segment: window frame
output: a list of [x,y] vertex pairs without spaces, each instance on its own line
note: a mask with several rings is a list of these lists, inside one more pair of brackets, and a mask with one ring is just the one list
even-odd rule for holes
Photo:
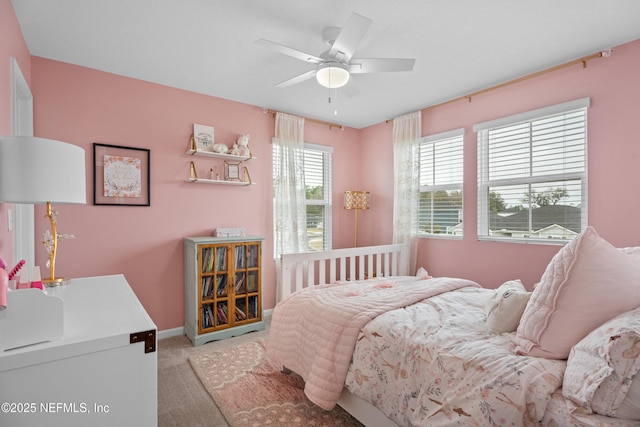
[[[549,182],[580,180],[581,187],[580,212],[580,230],[584,230],[588,224],[588,190],[588,122],[587,111],[590,105],[590,98],[587,97],[538,109],[477,124],[472,127],[477,136],[477,230],[478,240],[551,245],[564,245],[572,239],[548,239],[528,237],[514,237],[494,236],[490,234],[489,223],[490,212],[488,203],[490,188],[508,185],[534,185]],[[488,132],[493,129],[540,121],[555,116],[575,112],[584,109],[584,169],[579,172],[558,173],[541,175],[530,175],[526,177],[505,178],[490,180],[490,168]]]
[[[459,224],[462,224],[462,231],[458,234],[436,233],[423,231],[420,226],[421,223],[420,218],[422,215],[422,206],[420,200],[418,203],[418,236],[422,238],[462,239],[464,234],[464,144],[465,128],[459,128],[422,137],[419,141],[419,148],[420,174],[424,173],[421,155],[424,147],[428,145],[435,146],[436,143],[456,138],[460,138],[460,148],[461,152],[460,167],[462,171],[459,183],[436,184],[430,185],[419,185],[419,194],[426,192],[446,191],[459,190],[462,197],[460,208],[460,220]],[[437,174],[435,164],[437,159],[435,154],[433,160],[432,170]],[[431,217],[433,218],[434,209],[430,209]]]

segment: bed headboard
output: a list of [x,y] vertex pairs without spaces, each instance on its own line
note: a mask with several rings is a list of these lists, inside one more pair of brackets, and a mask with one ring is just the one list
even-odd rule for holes
[[409,245],[405,244],[386,245],[339,249],[323,251],[296,253],[281,255],[281,265],[282,279],[277,298],[278,302],[295,291],[311,286],[338,281],[353,281],[374,277],[408,275]]

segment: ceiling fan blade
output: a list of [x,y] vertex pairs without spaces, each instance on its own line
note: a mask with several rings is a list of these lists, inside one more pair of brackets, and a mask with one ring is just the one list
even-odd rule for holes
[[364,37],[372,21],[370,19],[356,13],[353,13],[349,18],[329,50],[329,55],[343,62],[349,62],[356,49]]
[[291,86],[309,79],[315,76],[316,72],[316,70],[312,70],[292,78],[279,83],[274,86],[280,88]]
[[355,58],[350,61],[349,68],[350,73],[354,74],[387,72],[412,71],[416,60],[412,58]]
[[321,58],[293,48],[271,41],[262,38],[255,41],[256,44],[262,45],[272,49],[278,52],[297,59],[307,62],[311,63],[316,64],[323,62]]

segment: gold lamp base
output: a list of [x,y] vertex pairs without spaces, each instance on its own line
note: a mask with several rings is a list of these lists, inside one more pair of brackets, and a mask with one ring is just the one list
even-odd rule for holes
[[42,279],[43,286],[46,287],[58,287],[62,285],[65,279],[61,277],[57,278],[52,278]]
[[50,202],[46,202],[46,212],[45,217],[49,218],[50,222],[52,239],[53,239],[48,262],[50,273],[49,277],[42,280],[44,287],[57,287],[61,285],[64,279],[65,278],[56,278],[55,275],[56,256],[57,252],[58,236],[56,224],[56,215],[53,210]]

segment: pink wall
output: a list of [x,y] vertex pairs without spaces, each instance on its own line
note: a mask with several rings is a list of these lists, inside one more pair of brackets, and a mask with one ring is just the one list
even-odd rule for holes
[[359,223],[358,246],[386,244],[392,243],[393,235],[392,225],[393,211],[393,196],[394,188],[392,132],[393,126],[390,122],[372,126],[361,130],[362,151],[359,155],[364,166],[365,182],[362,189],[371,192],[371,206],[370,210],[359,213]]
[[[264,308],[272,308],[275,303],[275,274],[273,258],[271,191],[271,141],[274,134],[274,118],[257,107],[206,96],[54,61],[32,57],[32,71],[36,135],[73,143],[86,149],[87,173],[87,205],[58,205],[58,232],[75,234],[76,239],[60,242],[56,273],[68,277],[79,277],[123,273],[160,330],[183,326],[183,236],[210,235],[215,227],[246,227],[248,234],[267,236],[263,251],[264,271]],[[93,189],[92,142],[151,149],[151,207],[92,206]],[[185,183],[190,160],[194,160],[201,176],[218,161],[185,155],[194,122],[214,126],[216,141],[230,144],[239,133],[249,133],[252,153],[257,159],[246,164],[256,185],[242,187]],[[305,128],[305,141],[334,146],[334,199],[337,204],[346,187],[360,184],[359,164],[351,161],[360,150],[359,133],[351,128],[343,131],[308,122]],[[343,239],[346,213],[336,209],[334,220],[335,247],[346,246],[351,242]],[[44,266],[46,251],[38,244],[35,259]],[[46,221],[36,221],[36,236],[40,236],[48,226]],[[42,208],[36,207],[36,218],[41,218]]]
[[[588,111],[589,223],[606,239],[617,246],[640,245],[640,234],[631,219],[640,211],[640,193],[634,189],[640,180],[640,140],[638,124],[640,113],[637,102],[640,97],[640,40],[615,48],[613,56],[589,62],[585,70],[579,65],[474,97],[472,102],[460,101],[423,112],[423,136],[461,127],[465,129],[464,240],[421,239],[418,252],[418,265],[426,267],[433,275],[465,277],[478,281],[486,287],[496,287],[508,279],[521,278],[529,287],[539,280],[549,260],[558,250],[559,246],[487,242],[478,242],[476,231],[476,136],[472,130],[473,124],[584,97],[591,97],[591,106]],[[392,188],[385,183],[390,179],[389,143],[392,127],[391,122],[362,130],[363,149],[376,151],[367,155],[377,158],[384,165],[367,178],[388,194],[392,194]],[[384,200],[385,206],[371,210],[377,223],[392,224],[392,202],[390,196]],[[385,243],[389,238],[384,232],[380,239],[369,243]]]
[[[15,58],[27,82],[30,82],[31,76],[30,55],[21,32],[10,0],[0,0],[0,135],[12,135],[11,96],[11,57]],[[13,205],[0,203],[0,255],[8,264],[13,265],[13,233],[9,232],[7,226],[7,211]]]
[[[274,125],[273,116],[263,114],[262,108],[205,96],[28,55],[9,0],[0,0],[0,60],[6,64],[0,68],[0,134],[10,134],[9,56],[16,56],[35,96],[35,135],[66,141],[85,148],[87,164],[87,206],[57,206],[59,231],[76,234],[76,239],[61,242],[57,273],[69,277],[123,273],[161,331],[183,325],[183,236],[209,235],[214,227],[245,226],[250,234],[264,235],[264,306],[271,309],[275,303],[275,278],[272,247],[271,164],[270,146]],[[589,221],[601,235],[617,246],[640,245],[640,236],[628,219],[640,210],[640,194],[632,189],[639,178],[640,145],[636,123],[640,112],[634,102],[640,98],[640,40],[616,48],[612,57],[591,61],[586,69],[577,66],[475,97],[471,103],[458,102],[423,112],[423,136],[465,126],[465,236],[463,240],[421,239],[417,261],[434,275],[467,277],[493,288],[508,279],[521,278],[529,287],[537,281],[559,246],[478,242],[476,236],[476,142],[471,127],[476,123],[589,95],[593,104],[589,111]],[[352,245],[354,214],[342,208],[342,193],[349,189],[371,190],[373,208],[359,214],[359,245],[391,243],[393,198],[392,123],[383,123],[360,130],[347,129],[343,131],[308,122],[304,131],[308,142],[333,146],[334,248]],[[151,148],[151,207],[92,206],[92,142]],[[250,147],[257,159],[248,164],[256,185],[242,188],[185,183],[190,157],[184,154],[193,122],[215,126],[216,140],[228,143],[239,133],[251,133]],[[6,207],[0,205],[0,256],[11,259],[10,234],[6,232]],[[46,252],[37,239],[37,262],[43,266]],[[41,236],[48,223],[43,220],[36,220],[36,236]],[[210,166],[206,160],[196,159],[201,174]],[[36,218],[42,218],[42,208],[36,208]]]

